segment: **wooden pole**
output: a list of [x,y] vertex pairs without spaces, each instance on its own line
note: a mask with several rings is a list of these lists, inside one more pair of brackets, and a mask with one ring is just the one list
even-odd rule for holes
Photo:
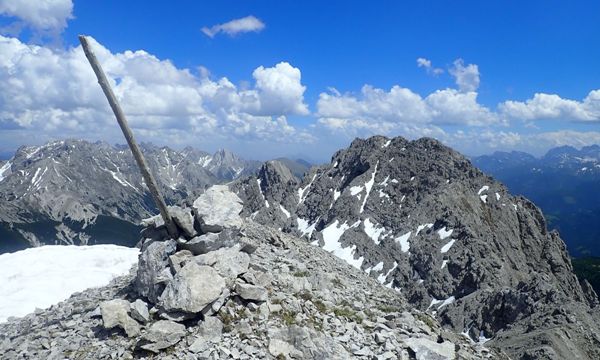
[[80,35],[79,39],[88,60],[95,73],[99,83],[113,111],[119,125],[132,152],[145,182],[148,187],[153,198],[159,209],[169,234],[173,238],[177,236],[178,232],[176,226],[169,213],[165,202],[154,178],[150,171],[143,155],[132,134],[125,116],[112,90],[102,69],[85,36]]

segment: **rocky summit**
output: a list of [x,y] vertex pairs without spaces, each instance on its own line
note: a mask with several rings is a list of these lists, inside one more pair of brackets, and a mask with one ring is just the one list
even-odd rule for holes
[[[186,359],[341,359],[507,359],[506,355],[468,337],[443,329],[431,314],[412,308],[399,292],[382,286],[374,279],[331,254],[300,239],[240,217],[241,200],[223,186],[214,186],[194,202],[203,208],[181,208],[176,212],[177,224],[184,223],[192,216],[192,233],[180,226],[181,236],[176,240],[163,237],[164,226],[157,218],[147,219],[139,262],[130,275],[115,279],[109,286],[86,290],[55,306],[0,325],[0,351],[3,359],[131,359],[135,358]],[[206,214],[220,214],[209,218]],[[204,241],[206,246],[196,246]]]
[[474,167],[467,158],[435,140],[426,138],[410,141],[400,137],[392,139],[378,136],[364,140],[358,138],[349,147],[334,154],[330,164],[314,168],[299,182],[276,163],[265,164],[256,176],[236,181],[229,186],[244,200],[243,215],[258,222],[304,238],[311,244],[336,256],[386,287],[403,295],[412,306],[433,316],[446,329],[467,335],[474,341],[485,342],[486,346],[499,349],[516,359],[600,359],[600,338],[598,298],[587,282],[580,283],[575,276],[565,246],[558,233],[548,231],[545,220],[539,209],[526,198],[511,195],[503,185]]

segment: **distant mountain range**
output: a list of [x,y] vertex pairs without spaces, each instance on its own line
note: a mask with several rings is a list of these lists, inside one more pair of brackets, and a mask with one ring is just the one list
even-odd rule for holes
[[595,226],[600,220],[600,146],[594,145],[578,149],[568,146],[553,148],[540,158],[521,152],[497,152],[493,154],[473,158],[473,163],[483,171],[493,176],[507,185],[511,192],[524,195],[536,203],[543,211],[551,228],[559,230],[572,256],[600,256],[600,227]]
[[[55,141],[41,146],[19,148],[11,159],[0,163],[0,253],[22,249],[33,245],[61,243],[68,244],[111,243],[132,246],[139,240],[139,220],[157,212],[144,182],[127,146],[114,146],[100,142],[92,143],[80,140]],[[252,174],[258,170],[262,162],[242,159],[230,151],[220,150],[213,154],[188,147],[180,151],[148,144],[141,144],[142,149],[168,204],[178,204],[195,197],[208,185],[226,182]],[[280,159],[298,175],[309,169],[306,162]]]

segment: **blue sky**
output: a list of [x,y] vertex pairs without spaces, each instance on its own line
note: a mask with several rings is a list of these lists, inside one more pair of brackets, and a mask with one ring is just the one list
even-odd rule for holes
[[[1,51],[0,80],[17,85],[0,91],[0,151],[63,137],[79,137],[123,143],[91,72],[77,77],[72,73],[87,71],[76,36],[81,33],[93,36],[105,62],[108,75],[119,80],[116,91],[139,139],[178,147],[190,145],[210,151],[224,146],[252,158],[301,155],[319,161],[328,159],[335,150],[347,145],[353,138],[379,134],[412,138],[431,135],[469,155],[516,149],[541,154],[550,147],[567,144],[577,146],[600,142],[600,59],[600,3],[589,1],[505,1],[415,2],[179,1],[167,3],[147,1],[93,1],[49,0],[47,8],[32,0],[0,0]],[[59,93],[43,88],[50,86],[64,88]]]

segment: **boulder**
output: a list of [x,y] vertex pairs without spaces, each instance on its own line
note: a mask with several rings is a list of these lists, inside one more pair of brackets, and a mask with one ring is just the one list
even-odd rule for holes
[[224,248],[201,255],[195,257],[194,259],[197,264],[211,266],[223,277],[227,279],[235,279],[239,275],[244,273],[248,270],[250,259],[248,254],[240,251],[239,245],[232,247]]
[[118,326],[124,330],[128,337],[134,337],[140,334],[140,327],[138,323],[128,315],[130,308],[130,304],[127,300],[119,299],[115,299],[100,303],[100,309],[104,328],[111,329]]
[[266,288],[259,286],[237,282],[235,289],[236,293],[242,298],[246,300],[253,301],[266,301],[268,298],[268,292]]
[[194,262],[189,262],[176,274],[172,281],[169,282],[159,300],[159,305],[163,307],[166,311],[179,311],[191,313],[197,313],[201,311],[209,304],[218,299],[225,287],[225,280],[218,274],[216,270],[208,266],[201,266]]
[[187,250],[181,250],[172,255],[169,256],[169,264],[173,272],[173,273],[177,273],[188,261],[193,260],[193,255],[191,251]]
[[219,233],[208,233],[196,237],[184,243],[180,243],[180,248],[185,249],[189,251],[195,255],[199,255],[207,253],[218,249],[224,246],[223,245],[219,238]]
[[182,339],[186,334],[185,326],[169,320],[161,320],[152,324],[148,330],[143,336],[139,346],[140,348],[157,353],[164,349],[174,345]]
[[173,239],[166,241],[157,241],[150,244],[146,249],[141,252],[139,258],[137,274],[134,285],[136,291],[141,295],[145,297],[154,303],[156,303],[166,284],[172,277],[168,267],[168,262],[169,256],[175,252],[176,248],[176,243]]
[[132,303],[130,305],[130,309],[131,317],[141,322],[142,323],[147,323],[150,319],[150,317],[147,303],[141,300],[141,299],[137,299]]
[[226,228],[240,228],[242,225],[242,220],[240,214],[243,208],[242,201],[235,193],[231,192],[226,185],[214,185],[208,189],[194,201],[193,206],[195,212],[195,216],[202,232],[219,232]]
[[190,210],[191,209],[184,209],[180,207],[176,206],[169,206],[168,210],[173,220],[178,227],[186,238],[193,238],[197,233],[194,227],[194,218]]
[[406,345],[414,352],[417,360],[448,360],[455,359],[455,344],[448,341],[438,343],[426,338],[408,338],[404,340]]

